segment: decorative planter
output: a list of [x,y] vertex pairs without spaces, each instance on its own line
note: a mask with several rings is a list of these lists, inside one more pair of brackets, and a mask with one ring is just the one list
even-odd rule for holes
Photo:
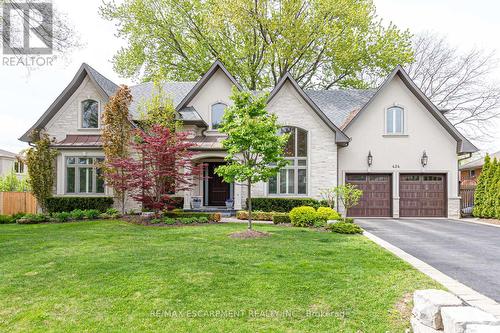
[[200,196],[193,196],[191,200],[191,207],[194,209],[200,209],[202,206],[202,202],[203,198]]
[[230,199],[226,200],[225,205],[226,203],[226,208],[229,209],[233,209],[234,205],[234,201],[235,200]]

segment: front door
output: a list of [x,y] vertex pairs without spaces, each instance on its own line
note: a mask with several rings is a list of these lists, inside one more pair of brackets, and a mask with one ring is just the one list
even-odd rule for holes
[[206,184],[208,185],[208,206],[225,206],[226,200],[230,198],[230,184],[223,181],[223,178],[218,175],[214,172],[216,168],[225,163],[214,163],[210,162],[212,163],[208,163],[208,180]]

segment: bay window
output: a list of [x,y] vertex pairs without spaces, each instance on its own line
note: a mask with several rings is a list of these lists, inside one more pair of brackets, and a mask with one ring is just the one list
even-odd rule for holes
[[277,175],[269,179],[268,184],[268,193],[271,195],[307,195],[307,132],[302,129],[294,127],[283,127],[281,131],[284,134],[290,134],[288,142],[285,148],[285,157],[288,162],[288,165],[279,171]]
[[100,194],[104,193],[104,181],[101,168],[98,165],[104,161],[104,157],[66,157],[66,193],[91,194]]

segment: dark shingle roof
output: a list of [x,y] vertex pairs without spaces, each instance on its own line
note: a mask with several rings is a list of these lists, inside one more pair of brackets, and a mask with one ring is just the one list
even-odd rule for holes
[[[154,93],[155,87],[152,82],[147,82],[130,87],[132,96],[133,96],[133,101],[130,106],[129,110],[133,118],[136,119],[139,115],[139,108],[140,104],[152,97]],[[172,99],[175,108],[191,90],[197,82],[165,82],[163,85],[164,92],[166,93],[168,97]]]
[[113,82],[105,77],[89,65],[85,64],[90,75],[92,75],[95,80],[97,83],[108,96],[109,97],[115,94],[119,87]]
[[351,113],[362,108],[375,93],[375,90],[344,89],[328,90],[310,90],[306,89],[305,92],[321,110],[337,127],[342,128]]

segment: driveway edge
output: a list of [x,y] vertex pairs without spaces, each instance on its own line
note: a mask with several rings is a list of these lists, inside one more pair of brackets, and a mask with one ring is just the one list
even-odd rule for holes
[[492,314],[500,319],[500,304],[488,297],[480,293],[450,277],[426,263],[384,240],[366,231],[364,231],[363,235],[378,245],[404,260],[415,268],[441,284],[453,293],[470,305],[481,309]]

